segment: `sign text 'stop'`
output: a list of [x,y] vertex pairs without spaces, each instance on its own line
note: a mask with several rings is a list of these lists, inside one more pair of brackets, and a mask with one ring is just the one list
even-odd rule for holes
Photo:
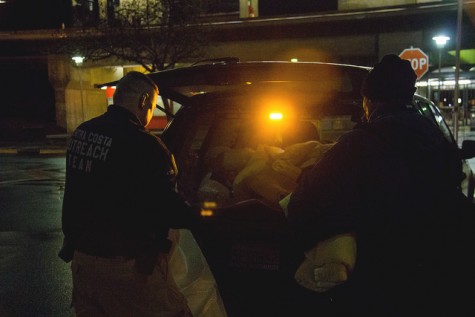
[[429,59],[428,55],[424,53],[421,49],[417,48],[412,48],[403,50],[399,55],[400,59],[405,59],[410,61],[412,67],[417,75],[417,79],[419,79],[428,71],[429,65]]

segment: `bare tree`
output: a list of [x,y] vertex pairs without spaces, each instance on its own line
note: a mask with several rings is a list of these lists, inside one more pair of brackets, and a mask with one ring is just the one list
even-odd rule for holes
[[184,60],[200,58],[207,43],[207,33],[204,26],[199,22],[201,0],[130,0],[122,1],[121,5],[111,12],[100,14],[96,26],[90,26],[90,20],[83,24],[76,22],[73,31],[65,30],[65,36],[59,38],[59,49],[62,53],[79,54],[90,60],[97,60],[114,57],[119,60],[131,62],[142,65],[149,73],[174,67],[176,63]]

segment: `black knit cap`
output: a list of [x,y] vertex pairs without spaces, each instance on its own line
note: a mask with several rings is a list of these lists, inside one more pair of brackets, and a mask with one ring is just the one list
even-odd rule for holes
[[412,68],[411,63],[407,60],[402,59],[398,56],[394,54],[384,55],[381,61],[374,66],[365,79],[362,85],[361,94],[372,101],[387,101],[392,100],[411,101],[416,90],[415,85],[417,76]]

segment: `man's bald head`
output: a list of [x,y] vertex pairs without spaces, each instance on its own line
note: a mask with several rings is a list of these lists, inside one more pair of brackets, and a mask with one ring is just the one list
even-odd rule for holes
[[124,108],[135,114],[143,126],[147,126],[151,119],[156,105],[158,94],[158,88],[152,80],[144,74],[136,71],[131,71],[124,76],[117,84],[116,90],[113,96],[113,104]]
[[154,82],[148,77],[144,74],[136,71],[132,71],[128,73],[117,83],[116,90],[113,96],[113,100],[114,104],[118,105],[132,111],[135,111],[135,109],[140,103],[142,98],[147,95],[151,97],[154,93],[158,94],[158,88]]

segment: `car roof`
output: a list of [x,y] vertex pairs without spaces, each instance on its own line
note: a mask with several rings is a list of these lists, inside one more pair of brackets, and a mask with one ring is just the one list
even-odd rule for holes
[[[160,95],[170,98],[187,105],[193,100],[211,99],[220,96],[241,94],[245,92],[266,90],[281,91],[300,89],[301,91],[330,90],[359,97],[359,91],[362,81],[371,68],[362,66],[335,63],[313,62],[267,61],[250,61],[242,62],[232,58],[201,62],[194,65],[151,73],[147,75],[159,86]],[[111,86],[115,85],[116,81],[99,85],[97,87]]]

